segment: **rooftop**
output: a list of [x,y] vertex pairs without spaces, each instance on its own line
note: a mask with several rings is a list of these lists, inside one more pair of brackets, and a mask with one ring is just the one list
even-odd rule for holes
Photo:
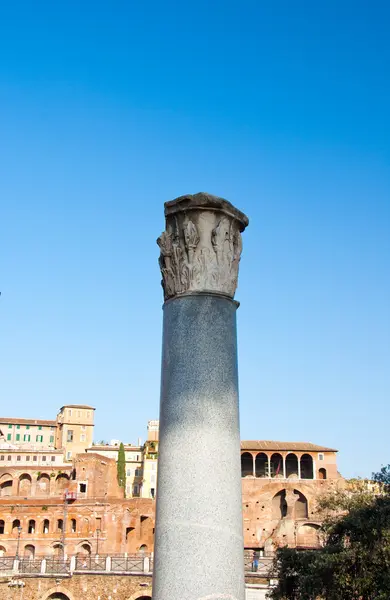
[[84,409],[96,410],[95,408],[89,405],[79,404],[66,404],[60,408],[60,412],[61,411],[65,408],[69,408]]
[[275,441],[259,440],[251,441],[246,440],[241,442],[241,450],[246,450],[289,451],[291,451],[328,452],[336,452],[338,450],[327,447],[318,445],[308,442],[291,442]]
[[30,419],[18,418],[10,418],[0,417],[0,424],[9,424],[32,425],[36,425],[55,426],[57,421],[53,420]]

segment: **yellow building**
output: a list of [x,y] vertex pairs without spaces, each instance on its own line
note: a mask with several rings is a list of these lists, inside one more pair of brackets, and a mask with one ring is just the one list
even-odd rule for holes
[[92,446],[93,441],[94,421],[94,407],[87,405],[70,405],[62,406],[56,418],[56,447],[64,449],[66,461],[71,461],[76,454],[85,452],[88,447]]
[[28,448],[35,449],[55,447],[56,429],[57,425],[56,421],[52,420],[26,419],[18,418],[0,418],[0,438],[10,445],[20,448]]

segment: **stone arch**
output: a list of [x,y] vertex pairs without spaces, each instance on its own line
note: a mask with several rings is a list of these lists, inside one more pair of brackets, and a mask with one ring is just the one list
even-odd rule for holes
[[276,493],[272,500],[272,518],[280,520],[280,519],[284,518],[287,514],[286,490],[283,489]]
[[32,476],[27,473],[23,473],[19,478],[18,483],[18,495],[29,497],[31,494],[32,478],[30,477]]
[[281,454],[279,453],[273,453],[270,460],[271,477],[276,478],[283,478],[283,458]]
[[5,547],[5,546],[0,545],[0,557],[6,555],[7,551]]
[[50,529],[50,523],[49,519],[44,519],[42,525],[42,533],[44,534],[48,534]]
[[55,488],[56,494],[61,495],[62,495],[69,486],[69,483],[70,479],[68,475],[64,473],[58,474],[55,480]]
[[324,480],[327,479],[327,473],[325,468],[320,468],[319,471],[319,478],[320,480]]
[[298,490],[294,489],[294,494],[298,496],[298,498],[295,503],[294,512],[295,519],[303,519],[301,518],[307,519],[308,517],[308,502],[306,497]]
[[305,523],[300,526],[297,532],[297,546],[302,547],[314,548],[320,546],[319,534],[320,526],[315,523]]
[[54,556],[61,556],[63,551],[63,546],[61,542],[54,542],[51,547],[53,555]]
[[11,474],[7,473],[4,473],[0,478],[0,497],[11,496],[12,494],[12,490],[13,478]]
[[14,519],[12,523],[12,532],[13,534],[17,534],[18,532],[18,528],[21,527],[21,523],[19,519]]
[[46,473],[40,473],[38,476],[37,480],[36,495],[39,496],[45,496],[49,495],[50,491],[50,476]]
[[268,457],[265,453],[261,452],[256,455],[255,462],[255,476],[258,478],[263,478],[268,476]]
[[138,552],[145,554],[148,550],[148,548],[146,544],[141,544],[138,550]]
[[84,540],[78,544],[76,551],[78,555],[90,556],[92,552],[92,548],[91,544],[88,540]]
[[35,556],[35,546],[31,544],[28,544],[24,546],[23,555],[24,558],[28,559],[33,560]]
[[64,586],[60,585],[49,589],[38,599],[41,600],[76,600],[73,594],[67,589]]
[[253,458],[252,454],[248,452],[244,452],[241,456],[241,477],[244,477],[253,476]]
[[301,475],[301,479],[312,479],[314,478],[313,459],[311,455],[306,453],[301,456],[300,461]]
[[151,600],[151,595],[149,595],[147,591],[139,591],[135,593],[127,600]]
[[298,459],[297,455],[293,453],[289,453],[286,457],[285,462],[286,474],[286,478],[298,478]]

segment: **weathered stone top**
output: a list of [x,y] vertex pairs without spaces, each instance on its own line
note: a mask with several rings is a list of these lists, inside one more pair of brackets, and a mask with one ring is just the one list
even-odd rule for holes
[[249,219],[244,213],[237,209],[228,201],[222,198],[204,192],[200,192],[193,195],[185,195],[177,198],[171,201],[165,202],[164,206],[165,210],[165,216],[173,215],[183,211],[185,212],[191,210],[201,209],[206,210],[218,210],[235,219],[240,223],[240,229],[241,233],[249,225]]
[[162,282],[165,300],[178,296],[196,292],[208,292],[233,298],[237,285],[239,264],[242,248],[241,233],[248,224],[248,218],[225,199],[205,193],[200,193],[193,195],[186,195],[165,203],[166,229],[157,241],[161,251],[159,262],[163,278]]

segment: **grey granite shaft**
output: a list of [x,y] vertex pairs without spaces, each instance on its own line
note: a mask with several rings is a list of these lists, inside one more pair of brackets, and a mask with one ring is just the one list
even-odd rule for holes
[[244,579],[241,484],[236,325],[236,302],[224,296],[202,293],[177,297],[164,303],[164,311],[158,483],[157,490],[153,600],[245,600]]

